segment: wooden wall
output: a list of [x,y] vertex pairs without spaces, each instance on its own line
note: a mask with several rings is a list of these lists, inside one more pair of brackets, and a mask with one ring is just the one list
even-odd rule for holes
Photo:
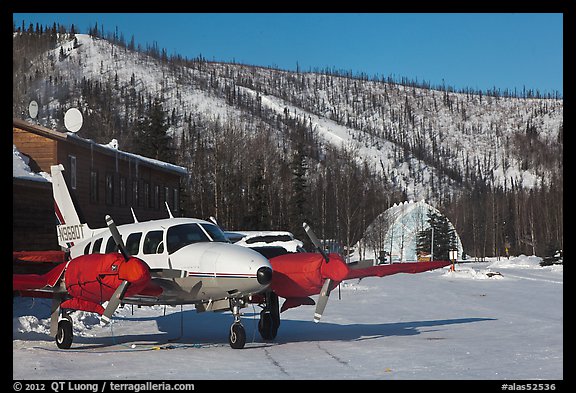
[[46,136],[36,134],[17,127],[13,127],[13,142],[17,147],[19,151],[27,155],[30,159],[29,166],[33,172],[38,172],[42,171],[50,173],[50,166],[54,164],[56,156],[57,140],[47,138]]
[[52,195],[52,188],[50,182],[42,182],[13,178],[13,230],[12,234],[13,242],[13,251],[24,251],[55,250],[59,250],[56,231],[57,220],[54,211],[54,207]]
[[[174,190],[179,190],[181,174],[164,169],[161,165],[154,165],[140,158],[105,148],[92,142],[76,138],[38,126],[26,124],[15,120],[13,128],[13,142],[19,151],[30,158],[29,166],[33,172],[50,172],[50,166],[60,163],[65,167],[64,176],[80,216],[92,228],[106,227],[104,216],[110,214],[117,224],[132,223],[133,219],[130,209],[132,207],[139,221],[143,221],[169,217],[163,201],[166,199],[174,215],[179,215],[174,207],[173,198]],[[13,178],[13,250],[58,250],[55,226],[57,222],[55,217],[51,183],[29,181]],[[106,200],[106,175],[111,175],[113,180],[113,197],[111,202]],[[97,197],[94,201],[90,196],[91,184],[91,174],[94,170],[97,174]],[[72,190],[70,160],[71,155],[76,159],[76,188]],[[120,178],[126,179],[126,204],[120,204]],[[137,180],[140,192],[137,200],[133,196],[133,182]],[[149,203],[144,202],[143,188],[146,184],[149,188]],[[153,199],[155,185],[159,190],[158,200]],[[169,197],[165,196],[165,187],[169,188]]]

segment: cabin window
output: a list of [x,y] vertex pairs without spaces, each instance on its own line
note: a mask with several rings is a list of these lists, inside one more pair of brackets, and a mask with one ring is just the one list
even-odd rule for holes
[[143,248],[143,254],[157,254],[163,253],[164,249],[163,242],[163,231],[159,230],[155,231],[151,231],[147,233],[144,239]]
[[169,187],[165,186],[164,187],[164,202],[167,203],[169,202]]
[[154,209],[158,210],[159,209],[160,197],[160,188],[158,184],[154,185],[153,198],[153,205]]
[[89,253],[90,247],[92,243],[90,242],[85,246],[84,251],[84,255],[90,254]]
[[99,253],[100,251],[101,245],[103,240],[101,237],[94,242],[93,250],[92,248],[92,253]]
[[139,188],[138,186],[139,184],[137,179],[136,179],[132,181],[132,202],[133,206],[139,206]]
[[69,163],[68,168],[69,166],[70,182],[70,187],[75,190],[77,182],[76,181],[77,177],[76,172],[76,157],[72,155],[68,155],[69,161]]
[[167,248],[169,255],[187,245],[200,242],[210,242],[210,240],[198,225],[193,223],[188,224],[181,224],[170,227],[167,232]]
[[143,184],[143,201],[145,209],[150,207],[150,186],[148,182],[144,181]]
[[118,251],[117,246],[112,236],[110,236],[107,241],[106,246],[105,253],[109,253],[116,252]]
[[119,200],[120,206],[125,206],[127,203],[127,195],[126,182],[126,178],[124,177],[120,177],[119,182]]
[[106,189],[105,196],[106,204],[109,205],[113,205],[114,203],[114,175],[112,174],[106,174]]
[[133,233],[129,235],[126,242],[126,246],[127,252],[131,255],[136,255],[140,252],[139,251],[140,242],[142,235],[141,231],[137,233]]
[[173,191],[172,196],[173,194],[173,204],[172,204],[174,212],[177,213],[179,210],[179,202],[178,189],[174,188]]
[[98,203],[98,173],[97,171],[93,169],[90,173],[90,201],[94,203]]

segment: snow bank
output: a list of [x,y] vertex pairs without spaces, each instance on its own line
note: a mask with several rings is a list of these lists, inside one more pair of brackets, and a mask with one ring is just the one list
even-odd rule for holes
[[497,280],[503,279],[503,276],[499,272],[493,271],[490,268],[477,270],[469,266],[465,266],[457,264],[454,271],[448,270],[441,277],[456,279],[484,280],[488,279]]
[[500,259],[499,261],[495,261],[487,267],[492,268],[521,268],[526,269],[541,268],[540,263],[543,258],[535,256],[527,256],[523,254],[517,257],[512,257],[509,259]]
[[[51,300],[47,299],[39,299],[18,297],[13,299],[13,339],[26,339],[35,334],[50,335],[50,308]],[[75,311],[69,315],[72,319],[74,335],[79,336],[94,336],[94,328],[100,328],[103,324],[100,319],[96,314],[82,311]]]
[[539,271],[547,271],[556,274],[563,274],[563,265],[559,265],[541,266],[542,258],[537,256],[528,256],[522,255],[508,259],[504,258],[498,260],[494,258],[489,258],[489,263],[471,264],[456,264],[455,271],[451,271],[447,268],[442,277],[456,279],[484,280],[486,279],[499,280],[506,277],[507,273],[501,273],[499,269],[517,269],[529,271],[532,268],[534,272]]

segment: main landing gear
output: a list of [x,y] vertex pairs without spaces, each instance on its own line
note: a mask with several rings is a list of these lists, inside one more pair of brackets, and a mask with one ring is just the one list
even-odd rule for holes
[[[272,340],[276,337],[278,329],[280,325],[280,316],[278,296],[273,291],[269,291],[264,294],[265,298],[262,307],[263,309],[260,313],[260,318],[258,324],[258,330],[262,338],[267,341]],[[234,323],[230,326],[229,341],[230,346],[235,349],[240,349],[244,348],[246,341],[246,333],[240,319],[240,309],[246,305],[244,299],[238,298],[232,298],[230,301],[230,309],[234,317]]]
[[265,294],[265,300],[263,309],[260,313],[260,319],[258,325],[258,329],[261,336],[264,340],[272,340],[276,337],[278,329],[280,325],[280,317],[278,296],[273,291],[267,291]]
[[63,349],[69,349],[73,341],[73,326],[70,318],[67,314],[65,317],[58,322],[57,331],[55,338],[58,348]]
[[72,320],[69,314],[66,310],[61,309],[60,305],[63,300],[57,296],[52,299],[51,312],[50,335],[54,338],[59,349],[68,349],[71,347],[73,340],[73,327]]

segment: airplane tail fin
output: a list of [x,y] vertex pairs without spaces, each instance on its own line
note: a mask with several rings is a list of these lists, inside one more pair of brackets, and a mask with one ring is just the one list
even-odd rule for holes
[[81,240],[90,236],[90,229],[86,223],[82,223],[75,207],[62,172],[65,170],[62,164],[51,166],[52,185],[54,201],[55,213],[59,223],[57,227],[58,242],[61,247],[69,248],[76,242]]

